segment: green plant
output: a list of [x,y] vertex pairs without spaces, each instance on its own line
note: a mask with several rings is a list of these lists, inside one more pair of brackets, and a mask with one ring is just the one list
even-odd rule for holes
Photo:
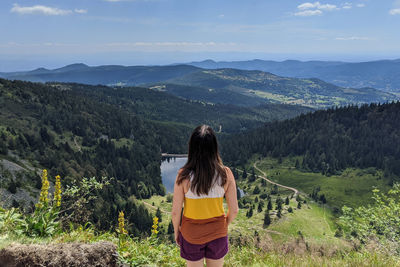
[[389,247],[396,250],[400,255],[400,184],[395,184],[392,189],[389,190],[387,194],[380,193],[378,189],[373,189],[373,197],[374,203],[371,205],[363,206],[353,209],[349,207],[345,206],[342,208],[343,214],[340,218],[340,223],[347,236],[357,239],[363,243],[366,243],[371,240],[376,240],[387,248]]
[[74,182],[71,186],[67,186],[63,193],[63,201],[60,207],[61,218],[60,219],[63,225],[68,225],[70,222],[79,224],[84,223],[88,221],[91,214],[91,212],[88,208],[88,204],[97,199],[97,191],[102,189],[106,186],[110,184],[110,182],[113,178],[102,177],[99,182],[95,177],[87,178],[84,177],[80,180]]
[[5,210],[0,208],[0,233],[15,234],[20,234],[21,232],[21,227],[23,223],[22,215],[18,212],[18,209],[12,208],[9,210]]
[[61,231],[59,219],[58,214],[59,216],[59,210],[52,208],[40,208],[36,209],[34,213],[26,215],[24,220],[22,224],[23,232],[25,235],[35,237],[45,237],[52,236]]

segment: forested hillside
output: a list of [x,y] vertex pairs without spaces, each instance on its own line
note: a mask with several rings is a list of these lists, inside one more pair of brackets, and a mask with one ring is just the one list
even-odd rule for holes
[[339,86],[359,88],[366,87],[371,87],[382,90],[392,92],[399,92],[400,88],[400,60],[382,60],[362,62],[320,61],[309,61],[287,60],[281,62],[265,60],[257,60],[229,62],[227,61],[217,62],[210,60],[188,63],[197,67],[210,69],[231,68],[246,70],[258,70],[273,73],[282,76],[303,78],[307,78],[311,77],[320,79]]
[[277,158],[298,155],[302,156],[302,160],[296,163],[297,167],[308,171],[321,172],[328,175],[337,173],[348,167],[366,168],[373,167],[384,170],[384,175],[390,184],[400,178],[400,102],[383,104],[374,104],[358,106],[349,106],[318,111],[281,122],[268,123],[262,128],[243,134],[232,136],[224,141],[222,145],[224,159],[235,165],[244,164],[253,154],[257,153],[263,156],[271,156]]
[[[120,66],[108,65],[91,67],[83,64],[73,64],[57,69],[50,70],[41,68],[32,71],[8,73],[0,73],[0,77],[37,82],[70,82],[94,85],[125,86],[144,86],[171,94],[185,99],[217,104],[227,104],[245,106],[255,106],[266,103],[285,104],[294,104],[314,108],[328,108],[332,106],[398,100],[398,96],[394,94],[375,89],[372,82],[363,86],[357,86],[357,88],[341,87],[314,77],[321,77],[312,75],[301,78],[294,78],[289,75],[278,76],[274,73],[257,70],[243,70],[247,64],[240,66],[236,69],[229,68],[215,69],[202,69],[194,66],[186,65],[149,66]],[[310,62],[306,65],[319,70],[324,66],[332,66],[337,63]],[[298,69],[302,62],[292,62]],[[348,67],[345,73],[351,73]],[[392,76],[390,80],[396,80]]]
[[191,72],[199,70],[199,68],[187,65],[165,66],[132,66],[110,65],[98,66],[92,67],[80,63],[76,64],[72,64],[61,68],[51,70],[40,68],[30,71],[20,72],[0,73],[0,77],[10,79],[15,79],[36,82],[51,82],[55,81],[62,82],[72,82],[96,85],[98,84],[109,85],[137,85],[146,83],[162,81],[190,73]]
[[[164,194],[164,188],[161,182],[159,164],[162,141],[158,132],[163,131],[168,136],[175,135],[175,131],[168,132],[168,127],[160,128],[154,123],[142,119],[115,106],[97,102],[73,90],[62,90],[46,85],[25,82],[1,80],[0,87],[1,104],[0,153],[2,157],[23,166],[30,164],[34,167],[49,169],[49,178],[58,174],[62,176],[65,184],[70,184],[85,177],[99,177],[105,176],[115,178],[92,207],[90,221],[97,223],[100,229],[108,229],[113,223],[110,219],[117,215],[118,210],[128,205],[132,205],[128,217],[134,225],[135,230],[141,232],[151,224],[151,218],[145,209],[137,207],[127,197],[132,195],[142,199],[153,194]],[[23,190],[30,191],[30,187],[40,188],[40,179],[34,171],[30,175],[31,179],[27,179],[26,175],[20,175],[14,178],[9,176],[6,170],[1,173],[1,183],[13,193]],[[23,200],[14,204],[23,205]],[[118,201],[123,196],[125,201]]]
[[332,106],[341,106],[351,104],[355,104],[375,102],[382,102],[399,99],[395,95],[381,91],[368,87],[357,89],[340,87],[316,78],[296,78],[282,77],[271,73],[259,71],[252,71],[233,69],[221,69],[209,70],[205,69],[189,73],[185,75],[168,80],[167,83],[201,87],[214,90],[221,90],[238,93],[247,96],[251,96],[266,100],[272,103],[279,103],[294,104],[316,108],[328,108]]
[[257,127],[268,121],[293,117],[302,112],[309,112],[308,108],[280,105],[267,105],[251,108],[221,105],[213,105],[181,99],[162,92],[134,87],[113,88],[104,86],[91,86],[79,84],[65,84],[59,83],[45,84],[17,81],[0,80],[0,194],[6,207],[13,206],[30,207],[37,197],[40,186],[40,179],[34,169],[49,169],[49,178],[58,174],[62,176],[65,185],[70,185],[83,177],[113,177],[112,184],[103,191],[93,206],[90,221],[97,223],[100,229],[108,229],[114,222],[109,219],[117,216],[117,211],[129,207],[127,217],[131,223],[132,230],[138,233],[149,232],[151,221],[146,209],[138,207],[130,197],[147,198],[154,194],[164,194],[164,188],[161,182],[160,171],[161,152],[180,153],[186,152],[187,140],[192,129],[199,124],[208,123],[223,135]]

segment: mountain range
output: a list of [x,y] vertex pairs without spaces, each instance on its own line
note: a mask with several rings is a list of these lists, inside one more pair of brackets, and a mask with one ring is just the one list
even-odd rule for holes
[[208,60],[197,62],[192,62],[187,64],[198,67],[210,69],[231,68],[246,70],[257,70],[269,72],[282,76],[302,78],[317,78],[338,86],[359,88],[366,87],[371,87],[385,91],[400,92],[400,59],[394,60],[382,60],[366,62],[360,62],[352,63],[336,61],[307,61],[287,60],[282,62],[266,60],[260,60],[256,59],[245,61],[222,61],[216,62],[212,60]]
[[[70,82],[94,85],[129,86],[144,86],[156,90],[166,92],[185,99],[215,104],[229,104],[241,106],[254,106],[267,103],[300,105],[315,108],[324,108],[332,106],[376,102],[385,102],[399,99],[395,94],[375,89],[370,87],[356,88],[341,87],[316,78],[292,78],[279,76],[268,72],[257,70],[246,70],[229,68],[215,69],[206,69],[190,65],[144,66],[127,66],[109,65],[92,67],[79,63],[52,70],[41,68],[32,71],[5,73],[0,73],[0,77],[13,80],[23,80],[37,82]],[[343,63],[333,62],[308,62],[307,65],[316,69],[320,69],[324,66],[335,66]],[[297,69],[301,69],[301,62],[291,62]],[[213,65],[213,61],[203,61],[203,65]],[[243,64],[243,68],[251,68],[250,64]],[[257,63],[259,68],[262,64],[258,61],[252,61]],[[216,68],[219,63],[214,62]]]

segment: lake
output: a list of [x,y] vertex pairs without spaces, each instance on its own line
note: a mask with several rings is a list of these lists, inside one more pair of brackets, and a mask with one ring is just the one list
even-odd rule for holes
[[166,189],[167,193],[173,193],[173,191],[174,185],[178,170],[186,163],[187,159],[187,157],[181,157],[177,158],[165,157],[167,158],[163,158],[161,164],[160,169],[161,167],[161,172],[162,182]]
[[[166,189],[167,193],[173,193],[174,185],[178,170],[186,163],[187,159],[187,157],[178,157],[180,158],[172,157],[166,157],[162,159],[162,160],[160,168],[161,168],[161,172],[162,182]],[[243,197],[245,194],[239,187],[239,190],[241,194]]]

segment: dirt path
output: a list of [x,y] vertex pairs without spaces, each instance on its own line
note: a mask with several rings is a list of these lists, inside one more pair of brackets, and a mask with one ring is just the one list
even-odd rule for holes
[[[299,191],[295,188],[279,184],[270,180],[267,178],[265,177],[267,176],[265,172],[258,168],[256,165],[257,162],[255,162],[252,166],[260,172],[261,172],[263,176],[259,175],[256,175],[256,176],[261,178],[267,181],[267,182],[277,186],[280,187],[290,190],[294,192],[294,197],[296,197],[299,193]],[[238,171],[243,172],[243,170],[237,169]]]
[[[141,203],[143,203],[147,206],[153,209],[157,210],[159,208],[157,207],[152,205],[144,201]],[[172,212],[166,211],[160,208],[160,211],[167,214],[169,214]]]
[[270,183],[286,189],[290,190],[294,192],[294,197],[296,197],[298,195],[299,191],[295,188],[279,184],[270,180],[267,178],[265,177],[267,176],[265,172],[258,168],[256,164],[258,162],[255,162],[252,166],[264,175],[262,176],[257,175],[257,176],[262,178],[268,182]]

